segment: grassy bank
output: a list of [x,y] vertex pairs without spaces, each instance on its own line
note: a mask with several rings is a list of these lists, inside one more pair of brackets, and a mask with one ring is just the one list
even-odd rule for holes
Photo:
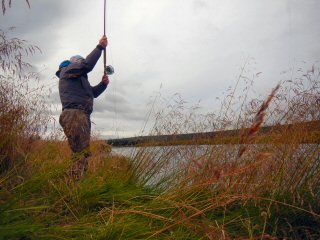
[[[199,150],[196,146],[188,147],[188,151],[179,164],[172,165],[171,158],[178,152],[178,147],[166,148],[159,156],[159,151],[153,151],[149,148],[141,148],[131,160],[121,157],[108,154],[109,147],[101,142],[93,142],[92,149],[94,154],[90,161],[90,169],[88,175],[81,181],[73,185],[66,184],[65,172],[69,164],[69,149],[65,142],[50,142],[40,141],[34,143],[29,154],[7,173],[2,175],[0,181],[0,239],[274,239],[278,238],[301,239],[318,239],[320,235],[320,226],[319,151],[319,145],[306,145],[299,149],[298,145],[272,145],[248,149],[241,161],[227,149],[235,150],[231,146],[217,147],[209,145],[197,159],[191,157]],[[194,161],[185,161],[188,157]]]
[[[290,83],[289,87],[275,88],[264,101],[253,100],[248,103],[244,100],[239,114],[232,110],[232,102],[237,96],[223,102],[220,113],[216,115],[208,114],[199,119],[195,116],[196,108],[184,113],[183,101],[167,107],[157,115],[150,135],[171,135],[188,132],[201,132],[205,129],[212,130],[242,129],[236,137],[234,144],[214,145],[176,145],[168,147],[141,147],[136,149],[130,159],[110,154],[111,148],[103,142],[95,141],[91,146],[93,155],[90,159],[89,172],[81,181],[70,184],[65,174],[71,164],[69,148],[65,142],[51,140],[40,140],[39,135],[45,130],[46,114],[43,122],[35,119],[33,106],[26,96],[17,91],[1,95],[0,184],[0,239],[186,239],[320,239],[320,167],[319,126],[312,127],[315,141],[306,144],[311,135],[300,122],[313,121],[318,124],[320,119],[319,84],[319,70],[307,73],[305,79]],[[262,136],[269,140],[261,144],[260,132],[265,122],[272,126],[285,125],[290,127],[274,128]],[[2,81],[2,92],[14,87]],[[42,106],[42,99],[34,98]]]
[[[130,159],[110,154],[110,147],[103,142],[95,141],[91,146],[93,155],[90,159],[89,172],[81,181],[71,184],[65,173],[71,165],[70,150],[66,142],[45,140],[41,140],[37,137],[43,128],[39,121],[34,121],[32,107],[26,97],[12,98],[7,94],[0,104],[6,107],[1,116],[0,163],[1,167],[0,184],[0,239],[216,239],[320,239],[320,151],[319,142],[305,143],[310,134],[301,122],[314,121],[318,124],[320,118],[318,73],[304,90],[298,83],[293,96],[285,92],[276,92],[277,88],[263,101],[257,103],[255,110],[250,102],[244,115],[234,115],[222,112],[213,122],[216,129],[229,129],[235,124],[241,126],[236,144],[212,145],[178,145],[167,147],[141,147],[135,150]],[[168,108],[157,117],[154,128],[150,131],[152,135],[175,134],[197,128],[199,133],[208,121],[201,121],[183,112],[183,107],[178,103],[176,107]],[[261,145],[259,133],[265,121],[275,125],[290,124],[290,128],[275,128],[264,135],[269,141]],[[12,114],[17,117],[15,122],[10,121]],[[318,131],[318,125],[312,129]],[[20,100],[12,103],[11,99]]]

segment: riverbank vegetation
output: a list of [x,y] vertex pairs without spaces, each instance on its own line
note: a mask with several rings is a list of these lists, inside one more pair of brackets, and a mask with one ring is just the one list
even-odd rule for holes
[[[197,107],[186,108],[185,101],[177,101],[156,112],[153,127],[149,134],[156,135],[234,129],[248,129],[239,134],[237,144],[175,146],[151,148],[147,146],[134,149],[131,158],[111,154],[111,148],[102,141],[94,141],[91,146],[93,155],[90,159],[89,172],[81,181],[70,184],[65,173],[71,164],[70,153],[67,143],[53,138],[44,140],[39,137],[46,129],[48,117],[41,92],[27,89],[24,81],[15,82],[21,85],[10,84],[10,78],[21,79],[16,73],[8,71],[1,75],[0,156],[1,164],[0,187],[0,239],[187,239],[320,239],[320,155],[319,140],[314,140],[313,144],[304,142],[310,135],[299,122],[314,122],[314,129],[319,128],[320,113],[319,68],[314,66],[306,71],[300,70],[298,76],[281,83],[269,95],[261,99],[249,100],[248,94],[241,95],[241,102],[235,94],[235,87],[221,103],[221,109],[216,113],[196,115]],[[258,144],[257,135],[265,123],[271,126],[289,124],[294,127],[269,132],[267,137],[272,140],[265,144]],[[314,131],[313,139],[318,139],[320,132]],[[17,65],[15,70],[20,70],[21,66]]]
[[[300,144],[308,133],[296,123],[302,120],[319,121],[319,80],[308,88],[293,96],[294,102],[280,103],[281,95],[274,90],[270,95],[256,110],[252,109],[252,119],[243,122],[249,130],[239,135],[239,144],[175,146],[154,148],[140,147],[133,152],[131,159],[110,154],[110,147],[102,141],[95,141],[92,145],[93,156],[91,157],[88,175],[81,181],[70,185],[66,179],[66,170],[70,164],[70,151],[66,142],[24,138],[12,138],[9,150],[20,154],[11,156],[12,165],[2,172],[0,179],[0,239],[280,239],[319,239],[320,233],[319,142],[311,144]],[[272,119],[273,123],[289,123],[296,126],[295,131],[283,129],[281,133],[270,133],[269,138],[286,139],[285,143],[277,142],[265,144],[255,144],[255,135],[262,126],[265,117]],[[163,121],[158,117],[153,134],[160,129],[166,131],[177,130],[179,121],[186,128],[188,123],[174,118],[187,116],[180,112]],[[22,151],[20,146],[26,146],[26,142],[20,143],[21,139],[28,142],[28,148]],[[185,111],[182,107],[175,106],[173,111]],[[278,110],[274,107],[286,108],[288,111]],[[192,127],[196,127],[197,122],[191,121]],[[176,125],[167,121],[172,120]]]

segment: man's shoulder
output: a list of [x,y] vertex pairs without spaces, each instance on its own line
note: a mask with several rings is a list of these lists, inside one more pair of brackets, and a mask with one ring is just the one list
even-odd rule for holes
[[83,71],[83,65],[82,67],[80,63],[73,63],[61,70],[60,75],[60,79],[71,79],[83,77],[87,78],[87,75],[85,71]]

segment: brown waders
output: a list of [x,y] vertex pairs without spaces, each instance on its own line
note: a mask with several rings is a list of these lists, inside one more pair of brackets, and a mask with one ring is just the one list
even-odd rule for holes
[[90,139],[91,125],[90,116],[82,110],[76,109],[65,109],[60,116],[59,121],[63,128],[64,132],[67,137],[69,145],[73,153],[72,158],[73,162],[68,172],[68,176],[72,179],[78,181],[84,176],[88,169],[88,158],[91,154],[89,149]]

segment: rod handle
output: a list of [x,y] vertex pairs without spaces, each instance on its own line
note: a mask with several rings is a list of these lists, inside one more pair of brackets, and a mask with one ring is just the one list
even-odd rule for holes
[[106,48],[104,48],[103,53],[103,62],[104,70],[104,74],[106,74]]

